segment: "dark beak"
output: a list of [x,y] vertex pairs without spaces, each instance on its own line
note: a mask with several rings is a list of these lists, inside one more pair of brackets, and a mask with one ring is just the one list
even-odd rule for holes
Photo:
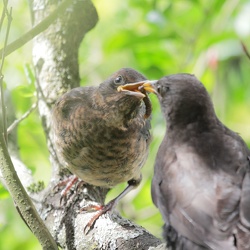
[[126,84],[121,86],[118,86],[117,91],[119,92],[123,92],[127,95],[130,95],[135,96],[139,98],[144,98],[146,94],[142,93],[145,90],[149,92],[151,92],[156,93],[156,92],[153,87],[153,85],[158,81],[154,80],[153,81],[147,80],[142,81],[133,83]]

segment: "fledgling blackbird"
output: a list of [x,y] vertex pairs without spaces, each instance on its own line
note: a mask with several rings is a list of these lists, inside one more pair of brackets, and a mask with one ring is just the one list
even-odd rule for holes
[[177,74],[164,77],[152,86],[157,93],[163,114],[166,120],[167,128],[165,136],[160,146],[156,157],[154,175],[152,183],[152,199],[162,214],[165,224],[164,236],[170,246],[176,250],[188,250],[205,249],[228,250],[237,249],[243,250],[250,249],[250,168],[249,159],[250,151],[240,136],[223,125],[216,116],[210,97],[203,85],[193,74]]
[[110,188],[122,182],[128,182],[128,186],[121,194],[106,205],[93,207],[99,211],[88,224],[86,231],[90,228],[98,217],[102,214],[116,206],[117,202],[132,189],[138,186],[141,180],[141,169],[147,159],[150,140],[150,118],[151,104],[146,94],[138,90],[138,87],[144,83],[146,79],[141,73],[129,68],[122,68],[98,86],[84,87],[75,88],[62,96],[56,103],[52,113],[52,128],[54,132],[54,141],[58,156],[63,166],[67,167],[73,174],[85,182],[92,185],[101,187]]

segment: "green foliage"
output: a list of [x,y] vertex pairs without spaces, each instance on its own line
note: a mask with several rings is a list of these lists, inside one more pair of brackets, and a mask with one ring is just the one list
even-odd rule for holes
[[41,249],[35,237],[27,227],[20,217],[11,199],[0,200],[0,205],[1,209],[0,218],[0,234],[1,246],[1,250],[17,250],[24,249],[29,250],[29,249],[33,250],[37,250]]
[[9,194],[7,190],[0,184],[0,200],[3,199],[5,199],[9,197]]
[[28,191],[32,193],[37,193],[42,191],[43,189],[44,191],[45,185],[43,181],[38,181],[37,183],[33,183],[29,186],[27,188]]
[[[103,0],[93,0],[99,14],[99,22],[95,28],[86,35],[79,51],[79,57],[82,85],[96,85],[115,71],[123,67],[133,67],[141,72],[151,79],[157,79],[165,75],[182,72],[194,73],[205,84],[213,99],[216,111],[221,120],[230,128],[240,133],[250,146],[250,117],[249,113],[250,95],[249,73],[250,61],[243,52],[240,43],[241,39],[250,51],[250,21],[249,12],[250,0],[235,1],[231,0],[224,1],[218,0],[173,1],[167,0],[131,0],[125,1]],[[165,130],[165,126],[157,100],[155,96],[151,96],[153,107],[152,132],[154,139],[151,144],[149,158],[143,169],[143,181],[139,188],[127,196],[119,205],[119,209],[124,216],[147,228],[151,232],[160,237],[162,222],[161,217],[151,201],[150,188],[153,171],[154,159]],[[7,57],[4,69],[5,81],[14,101],[17,118],[26,112],[36,100],[34,82],[34,76],[31,65],[31,44],[30,43]],[[50,173],[49,157],[39,115],[35,111],[18,126],[18,142],[20,149],[20,154],[25,164],[32,169],[37,180],[48,182]],[[6,249],[39,249],[35,239],[16,213],[10,198],[6,197],[6,192],[0,187],[0,236],[1,248]],[[13,21],[11,29],[10,40],[14,40],[31,27],[28,6],[22,1],[16,1],[13,11]],[[125,184],[121,184],[108,194],[107,200],[111,199],[123,189]],[[16,237],[13,241],[13,231]]]

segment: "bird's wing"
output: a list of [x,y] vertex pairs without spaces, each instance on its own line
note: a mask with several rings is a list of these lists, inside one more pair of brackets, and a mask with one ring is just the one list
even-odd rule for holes
[[[175,161],[176,163],[176,155],[174,151],[166,151],[165,149],[165,145],[166,144],[162,143],[157,154],[157,156],[154,169],[154,176],[152,182],[151,189],[151,193],[152,199],[154,203],[159,209],[163,217],[164,221],[167,225],[168,227],[169,221],[169,214],[175,200],[170,186],[167,185],[171,183],[166,180],[171,177],[168,174],[168,166],[171,166]],[[166,187],[162,191],[162,185],[163,181]]]
[[[241,195],[238,207],[237,208],[239,219],[237,225],[237,229],[235,233],[236,240],[238,249],[246,250],[250,248],[250,151],[247,146],[241,137],[236,133],[228,129],[225,130],[224,137],[225,145],[229,145],[231,149],[228,149],[229,158],[234,159],[228,166],[229,171],[233,173],[233,180],[236,185],[237,182],[241,190]],[[225,210],[226,213],[221,213],[227,215],[228,212]]]
[[[54,134],[54,139],[57,146],[59,155],[67,162],[72,162],[78,157],[79,153],[79,149],[83,148],[87,145],[83,139],[84,137],[82,133],[86,133],[85,125],[85,121],[88,114],[89,106],[91,105],[89,99],[92,99],[86,97],[91,95],[91,88],[84,88],[80,87],[76,88],[65,94],[58,100],[54,107],[52,115],[52,123]],[[85,101],[83,106],[83,100]]]
[[241,199],[241,187],[235,181],[235,176],[229,174],[224,172],[207,168],[206,164],[190,147],[179,147],[178,150],[169,150],[163,149],[164,154],[159,154],[156,161],[155,172],[152,187],[152,195],[154,203],[157,205],[163,216],[166,223],[170,223],[180,234],[199,244],[207,246],[213,249],[234,249],[233,244],[233,237],[230,236],[238,218],[238,206]]
[[238,249],[240,249],[245,250],[250,249],[250,163],[249,165],[249,170],[246,172],[242,185],[241,199],[240,206],[240,220],[237,226],[237,233]]

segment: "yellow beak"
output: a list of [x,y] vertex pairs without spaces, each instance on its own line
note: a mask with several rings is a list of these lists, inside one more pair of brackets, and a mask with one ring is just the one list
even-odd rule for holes
[[152,93],[157,94],[157,91],[156,91],[154,86],[157,81],[158,80],[151,80],[153,81],[148,81],[143,84],[142,87],[142,88],[146,90],[146,91],[151,93],[152,91]]
[[142,98],[146,97],[144,96],[146,95],[141,92],[144,90],[145,90],[148,92],[152,92],[156,94],[156,92],[153,86],[157,81],[155,80],[151,81],[149,80],[145,80],[143,81],[132,83],[127,84],[119,86],[118,85],[117,91],[120,92],[126,92],[124,93],[128,95],[132,95]]

